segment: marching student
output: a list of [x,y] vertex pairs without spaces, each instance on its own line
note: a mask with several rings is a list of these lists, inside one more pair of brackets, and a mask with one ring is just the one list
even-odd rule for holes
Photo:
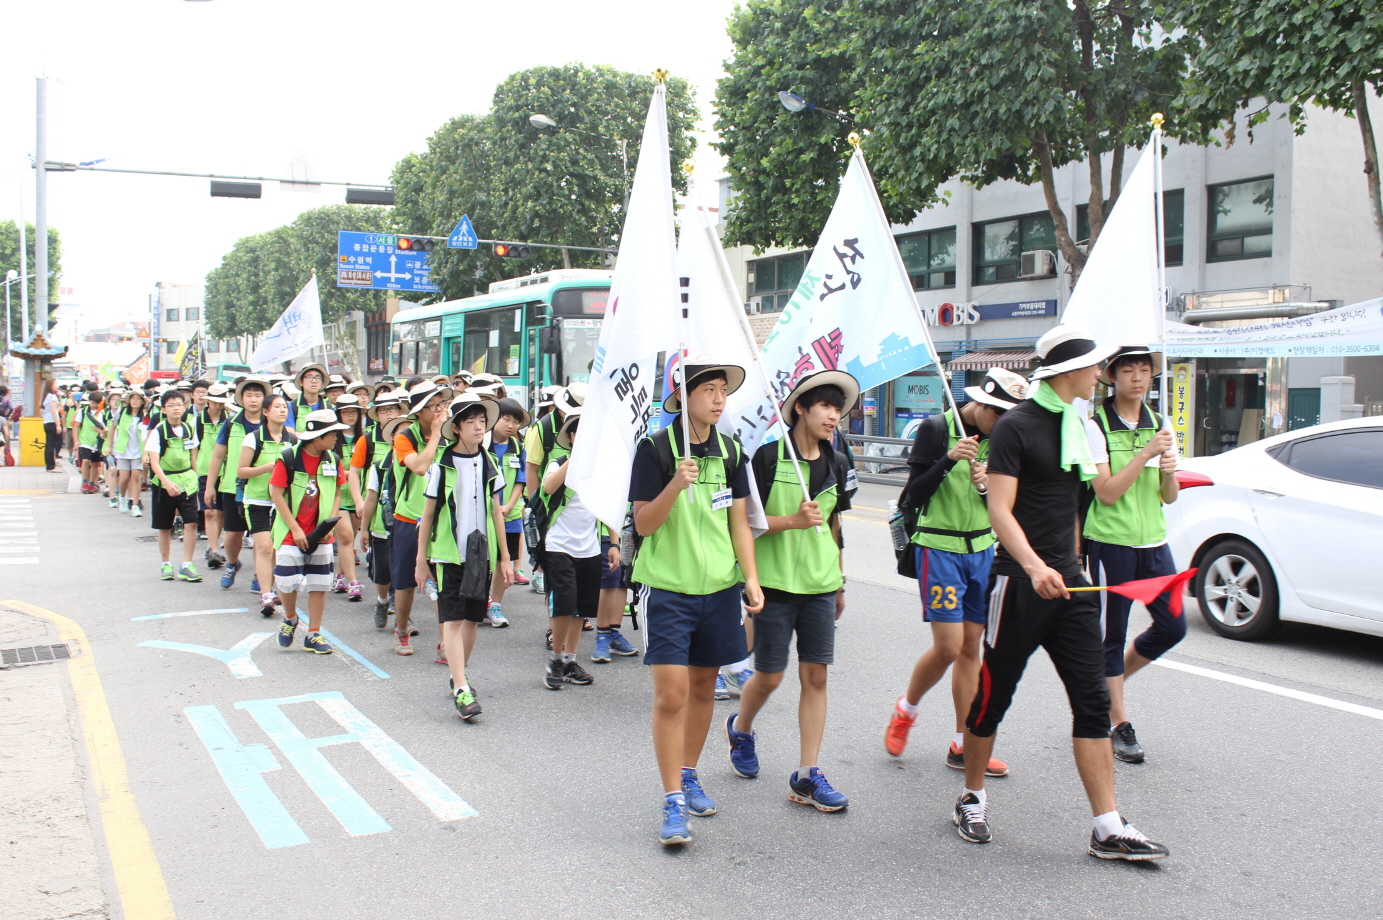
[[345,379],[341,377],[341,389],[334,398],[332,406],[340,423],[347,426],[335,450],[340,464],[348,473],[347,484],[341,494],[341,519],[337,525],[337,535],[341,546],[347,550],[338,554],[336,575],[332,587],[333,593],[346,593],[348,601],[359,602],[363,600],[363,586],[356,578],[356,563],[354,550],[355,534],[359,525],[356,513],[363,501],[360,495],[358,477],[349,477],[349,471],[354,455],[354,447],[364,431],[364,412],[358,395],[344,393]]
[[691,841],[686,815],[705,816],[717,813],[717,804],[704,792],[695,770],[713,715],[715,679],[721,667],[747,657],[744,609],[756,615],[763,607],[746,504],[750,489],[747,461],[739,441],[716,430],[727,399],[742,383],[746,372],[738,366],[699,362],[680,366],[678,387],[663,403],[664,412],[686,411],[689,445],[677,420],[639,443],[633,463],[630,490],[636,532],[645,539],[634,561],[633,581],[640,585],[645,618],[645,664],[651,666],[654,692],[652,736],[664,797],[659,840],[667,846]]
[[124,399],[126,392],[123,387],[113,384],[105,392],[106,420],[107,432],[103,435],[100,447],[101,459],[104,472],[105,493],[108,498],[108,506],[114,510],[123,510],[119,485],[120,479],[118,462],[113,447],[115,435],[125,413]]
[[296,429],[299,417],[327,407],[323,390],[328,378],[327,367],[318,363],[311,363],[299,370],[291,382],[300,393],[290,396],[290,409],[288,427]]
[[429,470],[441,452],[439,448],[449,418],[447,408],[452,396],[450,387],[439,387],[431,381],[423,380],[408,389],[410,423],[398,429],[393,441],[393,464],[394,520],[389,541],[391,582],[393,588],[396,623],[394,652],[400,655],[412,655],[411,636],[416,634],[409,622],[416,589],[421,586],[415,579],[420,542],[418,524],[424,505],[424,486]]
[[590,685],[594,679],[576,660],[583,618],[597,617],[600,595],[601,572],[607,558],[601,554],[601,533],[604,529],[574,491],[566,486],[567,464],[580,422],[581,409],[570,409],[548,457],[548,470],[541,486],[548,515],[548,526],[544,541],[544,570],[547,574],[550,625],[550,650],[543,684],[550,690],[561,690],[563,683]]
[[270,488],[271,475],[282,456],[284,447],[297,443],[299,439],[286,426],[289,399],[281,394],[272,394],[264,404],[262,426],[245,436],[237,462],[237,478],[244,481],[242,502],[249,533],[252,537],[263,533],[263,538],[254,540],[252,551],[256,582],[261,586],[261,615],[266,618],[274,615],[276,604],[274,581],[277,541],[272,539],[274,502]]
[[[884,739],[887,752],[896,757],[903,753],[922,698],[951,668],[951,691],[955,713],[954,738],[946,754],[946,766],[963,771],[964,721],[979,685],[981,644],[986,620],[986,595],[996,542],[986,510],[988,438],[999,417],[1026,399],[1027,383],[1020,375],[1001,368],[990,368],[980,386],[965,388],[968,401],[957,414],[953,408],[925,420],[919,428],[909,458],[909,477],[900,506],[917,512],[909,550],[921,594],[923,620],[931,626],[932,644],[915,662],[906,692],[894,705]],[[1005,762],[991,758],[986,770],[988,777],[1006,776],[1009,771]]]
[[224,589],[231,588],[242,565],[239,558],[248,524],[244,512],[238,480],[238,460],[245,438],[262,425],[262,406],[270,391],[269,382],[263,377],[247,376],[235,385],[235,403],[243,409],[223,423],[217,435],[213,458],[208,468],[207,481],[203,494],[204,503],[208,505],[219,504],[222,512],[222,529],[226,562],[219,584]]
[[[529,415],[516,400],[509,398],[498,399],[499,415],[491,432],[490,451],[495,464],[502,476],[504,489],[501,495],[501,511],[505,522],[504,537],[511,562],[517,571],[522,543],[523,507],[522,499],[526,488],[526,473],[524,452],[516,435],[520,429],[529,424]],[[510,623],[501,610],[507,585],[496,570],[491,588],[486,623],[495,628],[507,627]]]
[[320,633],[327,591],[330,586],[335,536],[328,530],[314,546],[310,538],[320,531],[320,525],[338,516],[341,488],[347,474],[333,450],[343,427],[330,409],[312,411],[299,419],[298,444],[284,447],[270,475],[269,488],[276,512],[271,533],[275,551],[274,580],[286,614],[277,639],[281,648],[291,648],[299,620],[296,607],[298,592],[306,590],[309,621],[302,648],[317,654],[330,654],[334,649]]
[[347,391],[348,380],[343,375],[331,374],[328,378],[323,390],[327,408],[336,408],[336,399]]
[[156,485],[152,490],[151,525],[158,533],[158,545],[162,559],[161,580],[174,580],[174,570],[170,560],[172,530],[175,517],[181,516],[183,523],[183,561],[175,577],[186,582],[199,582],[203,579],[192,563],[197,543],[195,490],[197,481],[195,466],[198,444],[194,426],[183,421],[186,397],[176,389],[168,389],[161,397],[162,421],[148,432],[144,447]]
[[420,584],[432,577],[438,588],[437,606],[441,637],[441,655],[449,669],[454,706],[462,719],[468,721],[482,712],[466,673],[479,624],[484,620],[492,570],[508,583],[513,574],[507,548],[500,538],[503,528],[499,497],[504,484],[483,444],[484,436],[498,418],[497,402],[469,392],[452,400],[447,418],[436,418],[432,428],[453,440],[449,449],[427,470],[422,509],[417,525],[414,579]]
[[128,512],[134,517],[142,517],[142,510],[139,505],[143,476],[143,448],[147,403],[143,394],[136,390],[128,393],[118,418],[113,427],[111,454],[116,462],[122,512]]
[[[353,452],[349,476],[354,478],[363,495],[361,507],[360,549],[366,553],[367,571],[376,591],[374,626],[379,629],[385,628],[390,610],[390,590],[391,582],[388,541],[392,524],[392,438],[395,432],[389,424],[399,416],[407,397],[403,391],[389,391],[381,390],[367,412],[371,425],[357,441]],[[388,513],[381,498],[381,492],[387,492]],[[359,481],[364,470],[364,483]]]
[[[526,494],[530,500],[541,491],[541,478],[546,456],[555,443],[557,434],[569,410],[583,407],[588,385],[578,382],[557,390],[553,397],[552,409],[527,428],[524,443]],[[546,588],[542,574],[535,565],[531,581],[532,589],[537,593],[545,593]]]
[[[780,417],[792,420],[788,433],[796,461],[785,438],[762,445],[753,457],[752,468],[769,527],[755,542],[756,563],[764,597],[763,609],[754,615],[754,671],[742,688],[739,712],[731,713],[724,725],[731,767],[740,777],[756,777],[760,770],[752,721],[783,680],[795,633],[800,691],[798,714],[801,765],[789,777],[789,799],[828,813],[848,807],[849,798],[832,786],[818,766],[827,713],[827,675],[834,658],[835,625],[846,608],[840,514],[852,507],[846,491],[847,459],[830,445],[843,411],[859,397],[859,384],[852,375],[839,370],[827,370],[804,376],[783,400]],[[803,499],[801,482],[807,482],[809,499]]]
[[219,505],[220,493],[213,491],[216,501],[210,504],[206,501],[207,483],[211,463],[215,453],[213,445],[227,416],[227,407],[231,400],[231,389],[226,383],[216,382],[207,387],[203,408],[197,415],[196,424],[199,443],[205,446],[199,451],[197,470],[199,478],[198,503],[207,538],[207,548],[203,556],[209,569],[217,569],[225,564],[226,558],[219,550],[222,527],[222,513]]
[[[1162,357],[1143,346],[1124,346],[1114,355],[1101,378],[1114,392],[1095,408],[1093,423],[1098,435],[1095,445],[1097,474],[1092,483],[1096,500],[1091,503],[1084,524],[1088,570],[1095,585],[1119,584],[1127,581],[1175,574],[1177,569],[1166,541],[1166,524],[1163,507],[1178,498],[1176,445],[1166,420],[1143,404],[1161,370]],[[1153,623],[1125,649],[1132,600],[1110,592],[1099,592],[1103,615],[1105,674],[1111,701],[1110,717],[1114,757],[1126,763],[1141,763],[1146,758],[1124,706],[1124,681],[1181,641],[1187,632],[1185,616],[1172,616],[1168,597],[1161,596],[1146,606]]]
[[82,480],[81,491],[86,494],[99,494],[100,490],[97,484],[101,462],[100,443],[106,428],[106,419],[101,401],[95,389],[90,389],[84,395],[76,424]]
[[1035,345],[1039,358],[1029,399],[1003,415],[991,433],[988,469],[989,515],[1000,546],[992,567],[981,684],[966,720],[965,783],[951,816],[962,839],[981,844],[993,839],[988,820],[985,774],[998,730],[1031,654],[1043,647],[1064,684],[1073,716],[1073,748],[1076,764],[1094,816],[1088,854],[1104,859],[1155,860],[1169,855],[1166,847],[1147,838],[1119,815],[1115,798],[1113,756],[1109,735],[1109,692],[1104,676],[1104,653],[1098,601],[1088,593],[1071,594],[1068,587],[1088,587],[1077,556],[1076,533],[1082,486],[1097,475],[1083,416],[1073,401],[1092,398],[1101,362],[1113,349],[1102,349],[1083,326],[1063,323],[1044,334]]

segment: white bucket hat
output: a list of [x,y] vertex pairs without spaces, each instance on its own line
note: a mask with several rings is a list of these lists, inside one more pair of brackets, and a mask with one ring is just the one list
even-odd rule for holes
[[1005,411],[1014,408],[1026,399],[1028,394],[1028,383],[1022,376],[1005,368],[995,367],[989,369],[980,385],[972,387],[966,387],[964,391],[970,400]]
[[1040,361],[1031,378],[1033,382],[1056,376],[1063,373],[1100,364],[1118,348],[1099,345],[1088,328],[1081,324],[1067,323],[1055,326],[1038,339],[1036,348]]

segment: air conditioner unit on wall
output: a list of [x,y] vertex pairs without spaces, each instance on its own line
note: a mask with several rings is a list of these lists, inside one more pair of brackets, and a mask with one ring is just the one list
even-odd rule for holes
[[1055,274],[1055,255],[1050,251],[1037,250],[1022,253],[1019,278],[1041,278],[1050,277]]
[[744,309],[747,315],[759,314],[762,309],[760,300],[753,300],[744,304]]

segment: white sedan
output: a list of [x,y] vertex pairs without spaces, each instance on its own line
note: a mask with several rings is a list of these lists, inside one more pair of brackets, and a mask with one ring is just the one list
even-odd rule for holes
[[1242,640],[1264,639],[1285,621],[1303,622],[1383,636],[1383,416],[1326,423],[1254,442],[1216,456],[1182,459],[1177,474],[1182,489],[1176,502],[1166,507],[1170,548],[1179,566],[1200,568],[1193,587],[1207,624],[1222,636]]

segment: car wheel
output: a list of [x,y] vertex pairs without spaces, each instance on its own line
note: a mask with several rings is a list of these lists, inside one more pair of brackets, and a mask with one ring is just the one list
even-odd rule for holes
[[1207,624],[1221,636],[1242,641],[1254,641],[1268,637],[1280,627],[1277,585],[1270,565],[1261,552],[1250,543],[1240,540],[1229,540],[1212,546],[1200,563],[1195,583],[1195,593]]

